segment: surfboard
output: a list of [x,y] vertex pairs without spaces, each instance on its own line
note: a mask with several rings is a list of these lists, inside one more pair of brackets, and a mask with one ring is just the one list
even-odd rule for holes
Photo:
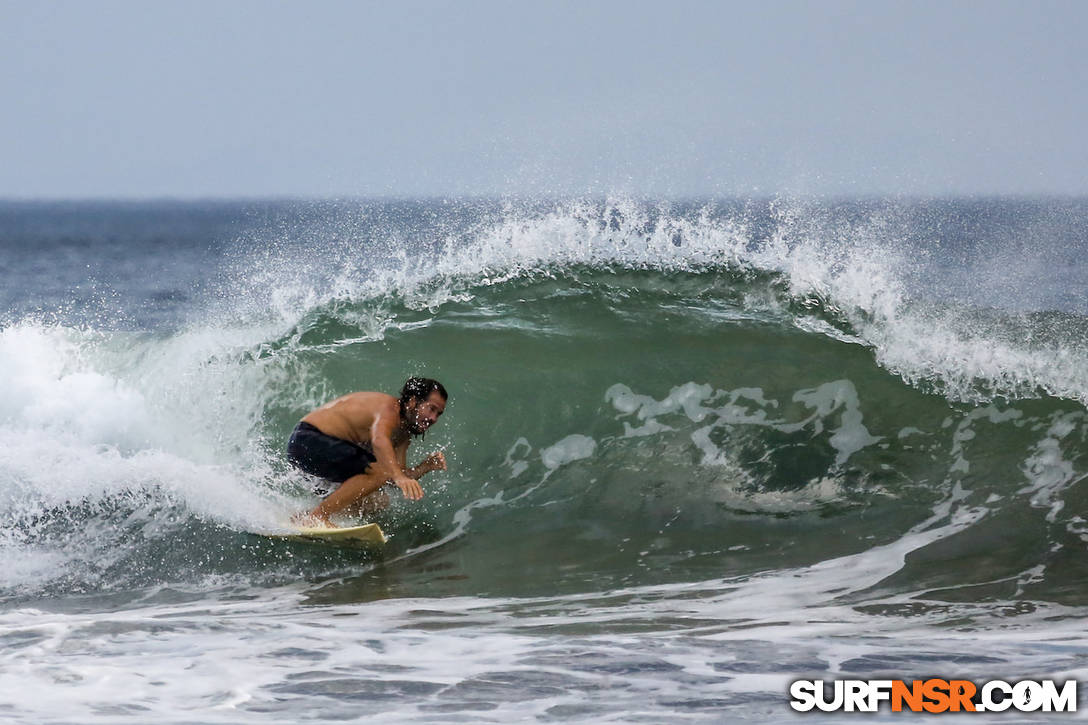
[[290,541],[327,544],[342,546],[364,547],[379,546],[387,542],[387,537],[376,522],[360,526],[331,528],[321,527],[290,527],[290,530],[282,533],[265,533],[264,535],[273,538]]

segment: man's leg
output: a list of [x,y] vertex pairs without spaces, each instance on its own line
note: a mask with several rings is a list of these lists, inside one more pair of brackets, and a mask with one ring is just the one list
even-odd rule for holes
[[326,523],[331,523],[330,517],[356,503],[362,504],[365,498],[380,488],[385,482],[385,478],[379,474],[365,473],[353,476],[344,481],[337,489],[324,498],[320,504],[312,511],[310,515]]
[[341,511],[345,515],[354,518],[362,518],[374,515],[382,511],[388,507],[390,503],[389,496],[384,489],[379,489],[350,505]]

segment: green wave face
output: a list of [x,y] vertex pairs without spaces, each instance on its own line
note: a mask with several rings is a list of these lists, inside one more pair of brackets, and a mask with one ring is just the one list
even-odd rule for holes
[[[716,268],[687,272],[566,267],[527,275],[497,284],[468,286],[437,307],[417,309],[398,299],[335,301],[310,312],[288,334],[268,346],[259,364],[295,376],[304,393],[269,406],[262,433],[272,451],[312,402],[356,388],[395,391],[409,373],[441,379],[452,393],[446,416],[412,455],[442,446],[450,460],[450,472],[430,479],[425,505],[398,505],[387,523],[409,545],[423,547],[452,531],[454,538],[419,556],[429,566],[407,569],[397,580],[447,592],[541,593],[563,589],[578,591],[669,581],[692,581],[808,565],[890,545],[916,532],[952,524],[956,532],[917,550],[888,583],[897,591],[925,586],[1009,592],[1026,562],[1051,558],[1054,543],[1076,544],[1074,520],[1053,510],[1070,491],[1047,493],[1055,466],[1039,459],[1046,450],[1074,461],[1084,446],[1082,406],[1053,398],[967,402],[946,399],[935,385],[914,386],[876,362],[874,351],[837,309],[790,298],[780,277]],[[1065,585],[1044,581],[1032,585],[1052,593]],[[956,522],[968,516],[979,519],[961,530]],[[949,545],[956,555],[936,553]]]

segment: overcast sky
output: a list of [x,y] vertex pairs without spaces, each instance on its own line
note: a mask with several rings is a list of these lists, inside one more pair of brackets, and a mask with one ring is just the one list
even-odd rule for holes
[[305,197],[533,194],[629,194],[654,196],[804,194],[1086,194],[1088,186],[1088,2],[594,2],[590,1],[274,2],[268,0],[200,2],[57,2],[0,0],[0,197]]

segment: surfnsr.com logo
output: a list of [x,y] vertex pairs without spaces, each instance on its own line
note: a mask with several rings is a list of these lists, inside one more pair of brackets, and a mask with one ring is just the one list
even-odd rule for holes
[[877,712],[882,703],[888,703],[892,712],[999,712],[1011,709],[1022,712],[1075,712],[1077,708],[1077,680],[1069,680],[1060,684],[1053,680],[1022,680],[1014,682],[991,680],[979,685],[967,680],[949,680],[933,678],[924,680],[835,680],[828,682],[821,680],[796,680],[790,686],[790,706],[797,711],[806,712],[815,709],[826,712]]

